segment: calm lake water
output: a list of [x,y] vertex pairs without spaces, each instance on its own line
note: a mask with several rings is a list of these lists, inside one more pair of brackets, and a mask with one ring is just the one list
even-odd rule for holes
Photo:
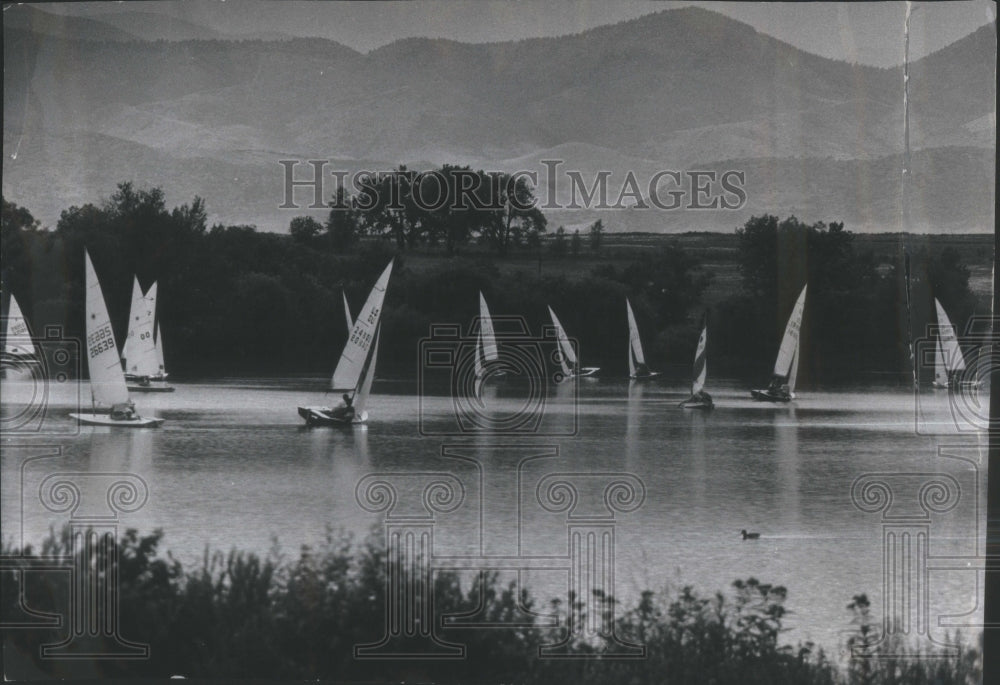
[[[981,553],[984,546],[986,438],[961,413],[986,415],[982,407],[959,407],[949,394],[870,387],[832,392],[804,391],[790,406],[754,403],[742,385],[715,380],[709,385],[718,406],[708,414],[678,409],[684,389],[664,383],[637,385],[607,378],[560,385],[526,403],[528,387],[514,379],[486,387],[480,418],[514,417],[522,410],[541,418],[531,433],[460,434],[461,410],[441,387],[419,395],[415,383],[375,381],[368,426],[304,429],[295,406],[332,402],[322,391],[325,379],[176,383],[176,393],[134,396],[140,413],[167,419],[159,430],[79,428],[66,416],[78,395],[90,399],[86,384],[63,383],[53,390],[41,433],[5,431],[3,439],[2,514],[5,541],[39,543],[50,526],[62,526],[69,515],[44,509],[38,495],[43,479],[54,472],[136,474],[148,485],[148,501],[137,512],[120,514],[120,528],[164,529],[164,545],[190,569],[207,548],[269,552],[276,538],[286,556],[322,541],[327,526],[342,527],[363,536],[387,514],[362,508],[355,489],[369,473],[397,487],[393,516],[426,516],[421,497],[427,484],[436,479],[459,484],[459,498],[433,514],[435,559],[499,556],[523,559],[522,581],[541,599],[565,593],[566,571],[548,570],[568,554],[568,525],[614,525],[614,593],[628,604],[643,590],[692,584],[706,593],[727,588],[734,579],[752,577],[788,587],[788,641],[812,640],[836,654],[851,619],[845,607],[856,593],[867,592],[879,617],[883,614],[883,531],[926,530],[929,545],[908,555],[916,567],[925,564],[931,635],[943,640],[945,630],[982,623]],[[31,388],[11,379],[2,383],[6,417],[18,412]],[[631,486],[637,499],[606,503],[604,486],[616,480]],[[575,506],[559,508],[559,490],[545,490],[556,479],[576,486]],[[852,499],[852,483],[877,483]],[[760,532],[760,540],[741,540],[742,528]]]

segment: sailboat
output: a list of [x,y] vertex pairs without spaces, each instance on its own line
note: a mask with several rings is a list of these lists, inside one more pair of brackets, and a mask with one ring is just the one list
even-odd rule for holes
[[794,306],[786,326],[775,364],[771,382],[766,389],[758,390],[751,390],[751,396],[754,400],[777,402],[787,402],[795,398],[794,391],[796,383],[799,360],[799,347],[800,331],[806,296],[807,286],[804,286]]
[[[343,400],[337,407],[319,406],[299,406],[298,412],[308,425],[330,425],[343,426],[365,422],[367,418],[366,406],[374,376],[379,338],[381,313],[386,290],[394,261],[390,261],[374,286],[356,321],[351,326],[351,332],[342,352],[331,381],[330,391],[342,393]],[[350,321],[350,311],[345,309],[346,320]]]
[[165,369],[163,342],[161,333],[159,328],[159,324],[157,321],[155,328],[155,333],[154,337],[157,365],[160,379],[165,380],[168,375]]
[[563,379],[568,379],[592,376],[599,370],[599,367],[581,367],[571,344],[559,320],[550,306],[548,308],[552,322],[556,330],[557,338],[560,350],[559,361],[562,368]]
[[630,379],[637,380],[650,379],[660,375],[660,373],[651,371],[645,362],[644,354],[638,329],[634,315],[629,299],[627,297],[626,302],[629,331],[629,350],[628,354],[629,372]]
[[706,356],[707,336],[707,312],[704,319],[695,354],[691,397],[681,403],[680,407],[695,409],[710,409],[714,407],[714,403],[710,395],[704,389],[707,376],[707,360]]
[[11,295],[4,339],[3,356],[5,361],[33,364],[40,363],[37,355],[26,320],[15,298]]
[[174,388],[162,382],[165,377],[161,345],[157,345],[158,329],[155,325],[155,316],[157,289],[156,282],[151,286],[147,293],[143,294],[137,278],[134,278],[133,292],[127,337],[122,352],[125,375],[129,390],[139,392],[174,392]]
[[[110,320],[100,284],[88,253],[85,250],[86,292],[86,333],[87,351],[86,355],[89,373],[93,408],[91,413],[70,413],[71,417],[86,425],[137,427],[154,427],[163,423],[163,419],[154,417],[146,418],[137,415],[126,385]],[[98,404],[105,410],[99,413]]]
[[498,368],[493,363],[499,359],[498,348],[492,318],[483,293],[479,291],[480,308],[479,329],[477,337],[474,366],[477,394],[487,376],[502,377],[506,375],[506,371]]
[[966,368],[966,364],[953,327],[940,302],[936,298],[934,299],[938,323],[938,335],[936,343],[935,366],[934,380],[932,384],[934,388],[948,388],[958,386],[961,382],[961,377]]

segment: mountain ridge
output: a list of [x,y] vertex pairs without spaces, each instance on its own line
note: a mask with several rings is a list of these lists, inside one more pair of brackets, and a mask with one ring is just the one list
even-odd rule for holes
[[[162,168],[205,179],[197,193],[221,208],[220,220],[284,229],[272,205],[250,200],[240,216],[232,213],[242,195],[208,169],[235,169],[258,180],[257,197],[269,197],[281,191],[278,158],[284,149],[356,166],[359,160],[381,160],[387,166],[460,162],[485,169],[519,160],[538,160],[549,150],[578,154],[564,163],[597,173],[602,163],[618,176],[635,167],[694,168],[740,159],[770,159],[785,168],[796,158],[856,162],[864,169],[902,150],[902,69],[855,65],[806,52],[723,15],[698,8],[681,7],[565,36],[471,44],[435,38],[406,38],[364,53],[321,37],[272,42],[237,39],[102,42],[49,35],[22,26],[5,27],[4,143],[21,149],[4,178],[3,195],[31,208],[35,204],[50,223],[53,202],[16,177],[44,178],[56,174],[94,178],[70,141],[73,136],[104,136],[122,156],[99,155],[124,180],[171,182]],[[913,150],[951,149],[993,185],[976,150],[995,149],[995,89],[989,56],[995,56],[995,29],[987,26],[911,65],[911,137]],[[103,170],[98,188],[79,187],[63,200],[63,207],[114,191]],[[827,200],[792,194],[774,196],[796,206],[827,206]],[[971,210],[953,222],[957,227],[979,223],[979,212]],[[864,200],[838,182],[848,194],[836,200],[852,208]],[[628,213],[609,221],[611,229],[630,230]]]

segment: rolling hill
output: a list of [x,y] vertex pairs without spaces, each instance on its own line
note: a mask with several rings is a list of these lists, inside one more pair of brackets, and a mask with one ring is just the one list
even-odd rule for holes
[[[696,8],[670,10],[569,36],[477,45],[434,39],[405,39],[364,54],[325,39],[230,40],[179,22],[157,29],[172,40],[132,40],[142,22],[134,14],[102,21],[57,17],[22,5],[5,12],[4,146],[8,153],[3,182],[4,196],[31,209],[45,223],[53,225],[61,209],[108,195],[120,179],[161,186],[178,202],[202,195],[216,220],[282,231],[296,212],[277,210],[283,190],[281,159],[330,159],[346,170],[458,162],[489,169],[543,171],[541,159],[559,159],[588,178],[605,169],[617,180],[631,170],[642,179],[661,169],[741,169],[747,173],[748,204],[739,212],[706,211],[646,212],[609,210],[600,216],[611,230],[730,230],[747,212],[795,213],[807,220],[846,220],[855,230],[882,230],[897,223],[902,144],[902,70],[854,65],[811,55],[719,14]],[[911,113],[914,178],[926,210],[915,229],[943,231],[991,230],[995,137],[995,30],[987,27],[911,65]],[[553,222],[576,226],[594,220],[594,211],[551,211]],[[180,40],[186,34],[210,39]]]

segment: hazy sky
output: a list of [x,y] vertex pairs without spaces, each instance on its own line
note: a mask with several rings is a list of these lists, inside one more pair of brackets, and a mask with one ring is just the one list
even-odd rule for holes
[[[800,48],[824,56],[880,66],[890,66],[902,63],[902,32],[905,2],[846,3],[828,2],[787,3],[619,1],[595,0],[480,0],[463,2],[456,0],[415,0],[411,2],[303,2],[291,0],[187,0],[179,1],[60,3],[43,6],[46,11],[91,16],[128,9],[166,14],[227,33],[278,32],[298,36],[322,36],[364,52],[406,36],[443,37],[466,42],[489,42],[574,33],[596,26],[625,20],[660,10],[697,4],[730,16]],[[994,3],[984,0],[917,3],[911,19],[911,54],[914,59],[939,49],[995,19]]]

